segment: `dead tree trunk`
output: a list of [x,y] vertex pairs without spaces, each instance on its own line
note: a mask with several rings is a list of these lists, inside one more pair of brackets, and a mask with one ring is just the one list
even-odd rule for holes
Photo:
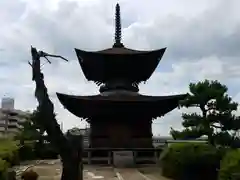
[[35,81],[36,86],[35,91],[35,96],[38,102],[37,113],[39,121],[38,124],[43,127],[46,131],[49,137],[50,141],[55,147],[59,153],[62,159],[62,164],[63,168],[61,180],[82,180],[81,151],[82,146],[77,147],[73,146],[73,143],[65,136],[61,130],[59,125],[56,120],[54,110],[54,106],[50,99],[48,95],[47,89],[44,82],[44,76],[41,71],[40,58],[43,57],[47,59],[49,63],[51,63],[47,58],[47,56],[56,57],[63,58],[61,59],[67,60],[60,56],[52,55],[45,53],[41,51],[37,51],[37,49],[31,46],[32,63],[29,62],[32,68],[32,80]]
[[[67,134],[68,141],[72,146],[71,158],[68,157],[68,159],[62,159],[63,167],[62,179],[67,179],[64,177],[70,176],[73,174],[77,175],[82,178],[82,168],[83,170],[82,163],[82,135],[80,134],[74,134],[68,131]],[[80,178],[78,179],[80,180]],[[72,171],[69,171],[70,170]]]

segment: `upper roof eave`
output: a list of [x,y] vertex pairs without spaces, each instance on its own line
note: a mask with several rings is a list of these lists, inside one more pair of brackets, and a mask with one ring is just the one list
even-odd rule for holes
[[77,55],[78,56],[82,54],[87,54],[91,55],[89,54],[102,55],[129,55],[140,54],[144,55],[161,52],[163,51],[163,53],[165,52],[166,48],[167,47],[163,48],[154,50],[136,50],[123,47],[124,48],[110,48],[102,50],[96,51],[88,51],[75,48],[75,51]]

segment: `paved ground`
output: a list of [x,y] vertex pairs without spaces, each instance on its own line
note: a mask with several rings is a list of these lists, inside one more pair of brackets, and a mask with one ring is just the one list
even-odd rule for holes
[[132,169],[134,168],[128,169],[130,168],[124,169],[126,168],[122,168],[120,169],[116,169],[117,173],[119,173],[120,180],[149,180],[147,179],[145,178],[147,177],[142,176],[137,169]]
[[[85,180],[137,180],[168,180],[160,176],[158,169],[154,170],[155,169],[150,167],[146,168],[140,168],[140,172],[138,169],[130,168],[122,168],[120,169],[107,166],[102,166],[86,165],[85,164],[83,173],[84,179]],[[60,180],[61,174],[61,165],[59,160],[43,160],[39,162],[34,166],[28,169],[32,169],[37,172],[40,176],[38,180]]]
[[14,166],[13,168],[15,171],[17,176],[17,180],[18,178],[19,180],[22,173],[23,172],[27,170],[29,168],[33,166],[39,162],[37,161],[33,160],[35,161],[26,161],[17,166]]
[[152,167],[154,166],[146,167],[147,166],[139,168],[138,169],[141,174],[141,175],[145,177],[145,179],[150,180],[171,180],[162,176],[161,175],[161,169],[160,171],[159,167]]

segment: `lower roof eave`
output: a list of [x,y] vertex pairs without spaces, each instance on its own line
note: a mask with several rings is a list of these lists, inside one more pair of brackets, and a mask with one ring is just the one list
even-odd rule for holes
[[179,104],[179,101],[184,99],[188,95],[186,94],[175,95],[169,96],[146,96],[142,95],[137,98],[134,100],[130,98],[125,100],[122,98],[111,99],[104,97],[100,97],[99,95],[91,96],[76,96],[57,93],[58,98],[63,106],[70,112],[78,117],[87,119],[91,119],[91,117],[101,116],[110,115],[108,116],[119,114],[128,114],[130,113],[135,115],[144,116],[148,116],[155,119],[164,115],[176,108]]

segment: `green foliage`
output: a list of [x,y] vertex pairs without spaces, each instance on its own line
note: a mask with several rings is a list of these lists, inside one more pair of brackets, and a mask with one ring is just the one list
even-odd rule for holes
[[7,172],[8,164],[5,160],[0,159],[0,180],[2,180],[6,179]]
[[17,136],[16,139],[23,140],[23,141],[28,140],[40,140],[44,133],[44,130],[38,125],[37,120],[38,122],[37,117],[38,119],[37,112],[35,111],[21,124],[23,127]]
[[55,159],[58,157],[58,153],[56,152],[55,148],[52,147],[50,143],[36,143],[33,141],[25,141],[24,146],[23,144],[19,150],[19,157],[22,159],[20,160],[25,160],[42,159]]
[[194,128],[189,129],[191,128],[186,128],[182,131],[178,131],[173,129],[172,127],[170,132],[174,140],[175,138],[175,140],[178,139],[191,140],[196,139],[202,136],[202,134],[200,130],[196,128],[192,127]]
[[47,137],[48,136],[44,135],[45,130],[39,126],[39,122],[41,121],[40,115],[38,111],[34,111],[28,118],[25,122],[22,123],[23,128],[16,138],[20,141],[21,147],[19,151],[20,156],[21,160],[40,159],[50,158],[52,159],[57,157],[57,153],[54,150],[49,144],[45,144],[44,141]]
[[183,120],[182,125],[186,128],[182,131],[178,131],[171,129],[170,133],[174,139],[195,139],[205,135],[208,137],[209,144],[219,144],[225,146],[240,147],[240,139],[236,136],[236,132],[240,130],[240,117],[235,116],[233,112],[237,111],[238,104],[232,101],[231,97],[227,96],[227,90],[228,90],[226,86],[217,81],[213,81],[205,80],[206,81],[195,83],[190,83],[189,88],[190,92],[188,96],[185,100],[181,102],[181,106],[187,107],[193,107],[198,108],[200,113],[183,113],[182,116]]
[[15,165],[19,164],[18,151],[18,147],[16,142],[10,139],[0,139],[0,180],[2,179],[6,179],[7,172],[7,168],[12,166]]
[[36,159],[35,148],[35,142],[31,141],[28,141],[23,144],[25,145],[22,145],[19,149],[19,156],[22,161],[27,160],[31,160]]
[[162,168],[162,172],[164,176],[178,180],[194,179],[195,180],[209,179],[213,180],[217,178],[217,173],[216,169],[219,168],[220,156],[217,149],[213,146],[207,144],[193,143],[177,143],[171,145],[165,149],[160,156],[160,160]]
[[219,173],[219,180],[239,180],[240,178],[240,149],[234,149],[236,150],[232,150],[225,154],[227,155],[222,159],[220,168]]
[[57,154],[55,147],[54,149],[50,143],[46,143],[44,144],[36,144],[35,149],[36,156],[41,159],[57,159],[58,157],[58,152]]
[[6,140],[1,140],[0,149],[0,158],[6,161],[11,165],[15,165],[19,163],[18,150],[19,149],[16,142],[11,140],[5,139]]

